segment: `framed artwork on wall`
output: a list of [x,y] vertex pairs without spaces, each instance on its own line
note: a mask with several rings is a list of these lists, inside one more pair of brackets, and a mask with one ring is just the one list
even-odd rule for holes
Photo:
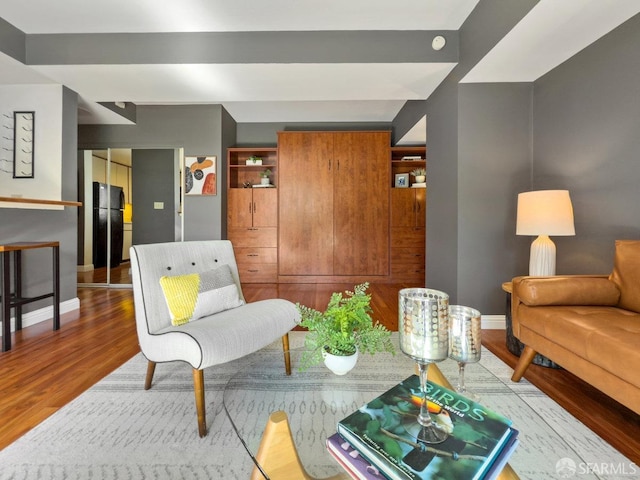
[[407,173],[403,173],[401,174],[396,174],[395,177],[395,187],[398,188],[408,188],[409,186],[409,174]]
[[17,179],[20,178],[30,179],[34,178],[34,141],[35,111],[14,111],[13,153],[13,178]]
[[217,190],[216,186],[217,182],[216,168],[217,158],[215,155],[203,156],[185,156],[184,180],[185,184],[185,195],[217,195]]

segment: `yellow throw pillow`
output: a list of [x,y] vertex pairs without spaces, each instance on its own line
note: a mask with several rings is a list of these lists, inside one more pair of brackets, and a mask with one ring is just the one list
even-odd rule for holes
[[243,305],[244,301],[241,298],[230,269],[227,264],[213,270],[205,272],[173,276],[164,276],[159,279],[169,311],[173,325],[178,326],[216,313]]

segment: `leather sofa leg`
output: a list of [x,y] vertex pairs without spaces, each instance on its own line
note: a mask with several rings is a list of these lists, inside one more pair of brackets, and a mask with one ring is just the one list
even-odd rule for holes
[[151,387],[154,374],[155,370],[156,364],[155,362],[149,361],[148,364],[147,371],[144,388],[145,390],[149,390]]
[[203,370],[193,369],[194,389],[196,405],[198,425],[198,433],[201,438],[207,435],[205,404],[204,379]]
[[291,375],[291,361],[290,357],[289,338],[288,333],[282,336],[283,351],[284,353],[285,369],[286,375]]
[[511,380],[515,382],[519,382],[523,376],[526,370],[533,360],[537,352],[530,347],[525,345],[524,349],[516,366],[513,374]]

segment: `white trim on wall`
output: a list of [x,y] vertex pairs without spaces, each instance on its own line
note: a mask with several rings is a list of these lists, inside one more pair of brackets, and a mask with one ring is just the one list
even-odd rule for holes
[[506,330],[506,320],[504,315],[482,315],[481,320],[481,328],[487,330]]
[[[53,305],[27,313],[23,313],[22,318],[22,326],[23,328],[47,321],[52,321],[53,315]],[[74,298],[60,303],[60,315],[71,312],[80,308],[80,301],[78,297]],[[11,316],[11,332],[15,332],[15,318]],[[0,331],[0,338],[2,334]]]

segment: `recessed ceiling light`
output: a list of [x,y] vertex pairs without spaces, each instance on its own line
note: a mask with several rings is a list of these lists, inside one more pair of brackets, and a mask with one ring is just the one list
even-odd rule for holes
[[437,36],[433,38],[432,44],[432,48],[437,51],[441,50],[445,45],[446,43],[446,39],[442,36]]

